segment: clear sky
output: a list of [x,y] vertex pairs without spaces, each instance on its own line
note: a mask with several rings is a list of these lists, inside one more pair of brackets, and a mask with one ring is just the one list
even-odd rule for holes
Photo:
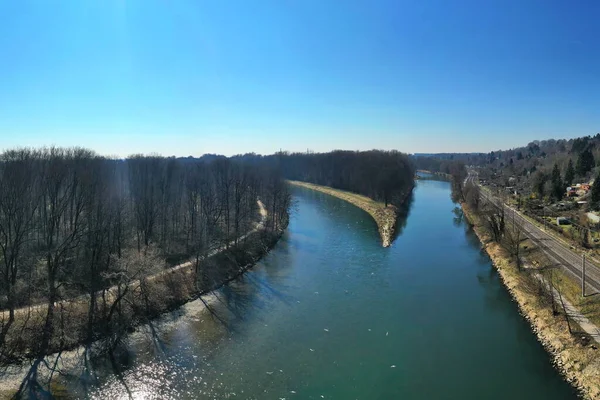
[[108,155],[155,152],[182,156],[210,153],[233,154],[246,152],[271,153],[278,150],[393,149],[409,152],[487,151],[523,145],[534,139],[573,137],[600,133],[600,0],[380,0],[237,0],[64,0],[56,1],[0,0],[0,148],[49,145],[84,146]]

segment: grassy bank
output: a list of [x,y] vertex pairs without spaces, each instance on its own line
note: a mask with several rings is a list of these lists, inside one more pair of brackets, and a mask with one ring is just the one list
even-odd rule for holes
[[398,215],[398,208],[390,204],[386,207],[384,203],[375,201],[365,196],[349,192],[328,187],[305,182],[295,181],[287,181],[292,185],[306,188],[324,193],[338,198],[348,202],[364,210],[374,219],[377,224],[382,241],[383,247],[389,247],[393,239]]
[[[492,241],[477,214],[471,211],[467,205],[463,204],[464,213],[494,264],[504,284],[518,305],[522,314],[529,322],[540,341],[552,356],[556,367],[563,373],[566,379],[579,389],[584,397],[590,399],[600,399],[600,352],[597,345],[577,327],[575,321],[570,321],[573,333],[570,333],[565,315],[554,313],[547,297],[541,294],[542,286],[534,269],[543,266],[545,261],[540,259],[540,252],[527,241],[523,243],[524,252],[527,262],[531,262],[535,267],[526,272],[518,270],[515,264],[502,246]],[[554,279],[558,283],[562,296],[576,306],[582,302],[590,303],[591,299],[581,299],[576,289],[578,287],[557,269]],[[587,303],[589,312],[592,307]]]

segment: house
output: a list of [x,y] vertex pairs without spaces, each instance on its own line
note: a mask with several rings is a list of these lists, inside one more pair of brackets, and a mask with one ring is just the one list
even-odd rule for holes
[[600,216],[597,215],[593,213],[589,212],[586,215],[589,220],[594,223],[600,223]]
[[567,197],[573,197],[577,195],[577,190],[573,187],[567,187],[566,193],[567,191]]
[[590,184],[584,183],[585,184],[581,184],[580,189],[581,187],[581,190],[587,191],[586,192],[590,190],[591,188]]

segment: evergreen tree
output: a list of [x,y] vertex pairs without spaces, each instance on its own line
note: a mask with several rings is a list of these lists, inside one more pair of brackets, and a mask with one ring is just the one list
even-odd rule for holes
[[571,186],[573,182],[575,175],[575,170],[573,164],[572,159],[569,159],[568,165],[565,174],[565,186]]
[[534,179],[534,189],[539,199],[543,199],[545,195],[545,188],[548,177],[543,171],[539,171],[536,175]]
[[591,198],[592,206],[593,208],[597,208],[600,203],[600,173],[599,173],[595,180],[591,190]]
[[594,157],[590,149],[588,148],[582,152],[578,158],[576,165],[576,170],[577,174],[583,177],[595,166],[595,162]]
[[551,179],[552,188],[551,191],[551,196],[554,200],[558,200],[562,199],[564,191],[563,184],[563,180],[562,180],[559,168],[557,164],[555,164],[552,172]]

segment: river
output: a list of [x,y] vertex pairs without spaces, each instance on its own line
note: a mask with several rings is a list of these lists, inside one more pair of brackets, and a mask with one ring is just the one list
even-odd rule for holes
[[375,224],[365,212],[336,198],[295,187],[296,208],[288,230],[270,254],[243,278],[218,292],[212,307],[216,317],[190,304],[131,337],[129,353],[118,360],[125,365],[121,376],[117,377],[107,360],[98,360],[93,367],[98,380],[83,393],[80,377],[64,380],[69,395],[106,399],[128,398],[128,390],[135,399],[173,398],[190,399],[505,399],[577,399],[574,389],[561,378],[503,286],[488,257],[482,253],[476,236],[469,230],[451,202],[448,182],[419,181],[405,226],[391,247],[382,249]]

